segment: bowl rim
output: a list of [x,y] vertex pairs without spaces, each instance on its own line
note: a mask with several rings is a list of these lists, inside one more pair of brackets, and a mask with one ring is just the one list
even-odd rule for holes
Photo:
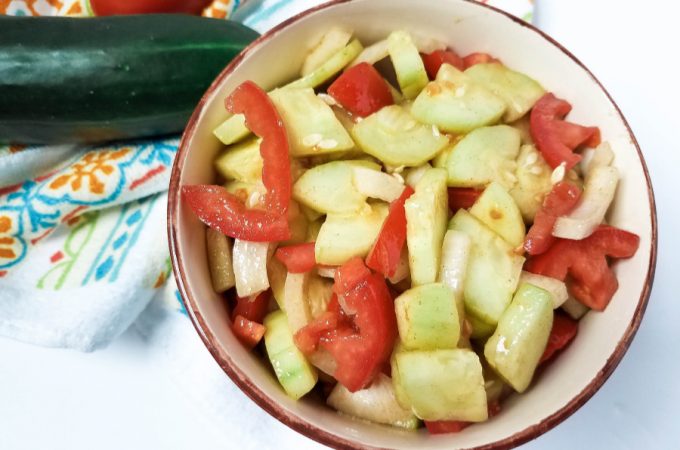
[[[196,300],[187,289],[186,273],[179,247],[177,228],[179,219],[180,185],[181,169],[189,151],[188,143],[193,136],[201,113],[208,99],[248,54],[261,44],[275,37],[282,30],[315,12],[341,4],[354,2],[358,0],[331,0],[296,14],[267,31],[250,44],[225,67],[211,84],[197,105],[190,118],[181,139],[173,164],[168,193],[167,228],[170,253],[173,270],[182,302],[193,325],[212,356],[229,377],[248,397],[269,414],[293,430],[320,443],[339,449],[371,449],[376,448],[326,431],[294,414],[285,410],[273,399],[268,397],[238,366],[231,357],[216,344],[216,340],[198,309]],[[582,62],[553,38],[531,24],[501,9],[473,0],[459,0],[492,10],[539,35],[553,45],[587,73],[602,91],[615,110],[627,131],[631,142],[636,149],[647,187],[651,223],[650,254],[645,282],[633,316],[623,336],[610,356],[594,378],[568,403],[554,413],[516,433],[505,438],[476,447],[469,450],[493,450],[513,448],[536,438],[563,422],[589,400],[601,387],[621,361],[635,336],[645,312],[651,292],[656,268],[658,237],[656,204],[649,172],[637,139],[620,109],[604,86]]]

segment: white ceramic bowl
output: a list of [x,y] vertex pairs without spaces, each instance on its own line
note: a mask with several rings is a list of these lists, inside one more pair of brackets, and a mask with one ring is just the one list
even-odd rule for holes
[[[198,105],[185,132],[173,169],[169,195],[168,230],[175,275],[189,315],[213,356],[240,388],[265,410],[297,431],[328,445],[345,448],[404,448],[408,449],[505,448],[520,444],[545,432],[569,416],[592,396],[610,375],[625,353],[640,323],[652,284],[656,251],[656,222],[653,196],[645,164],[634,137],[621,113],[602,86],[582,64],[549,37],[522,21],[490,7],[466,0],[338,0],[305,12],[285,22],[260,38],[235,59],[218,77]],[[210,183],[214,180],[212,161],[222,146],[210,131],[227,117],[222,100],[241,82],[252,79],[267,90],[296,77],[309,43],[332,25],[343,25],[353,29],[364,45],[383,38],[392,30],[405,29],[442,40],[461,54],[477,51],[490,52],[512,68],[528,74],[574,106],[570,119],[578,123],[600,126],[604,140],[611,142],[616,156],[615,164],[622,175],[613,210],[608,218],[610,223],[641,235],[640,247],[633,259],[617,262],[615,268],[621,286],[605,312],[589,314],[582,320],[578,337],[535,381],[527,393],[513,396],[503,403],[503,411],[488,422],[472,426],[457,434],[432,436],[423,431],[409,432],[350,419],[312,400],[293,401],[285,395],[268,367],[240,345],[231,332],[225,302],[212,291],[206,259],[204,227],[180,200],[180,187],[185,184]]]

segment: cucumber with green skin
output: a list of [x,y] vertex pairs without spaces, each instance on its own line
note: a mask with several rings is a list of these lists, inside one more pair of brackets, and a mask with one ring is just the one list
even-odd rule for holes
[[247,45],[259,36],[256,32],[236,22],[171,14],[151,14],[136,16],[116,16],[103,18],[15,17],[0,16],[0,142],[21,143],[88,143],[162,135],[181,132],[202,95],[219,72]]

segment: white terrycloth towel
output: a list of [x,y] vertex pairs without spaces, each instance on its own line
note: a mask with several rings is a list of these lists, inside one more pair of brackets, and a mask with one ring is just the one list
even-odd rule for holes
[[[281,441],[290,443],[297,449],[317,447],[304,438],[291,436],[292,432],[263,412],[243,395],[214,362],[186,317],[170,270],[165,229],[166,188],[178,138],[128,143],[94,148],[67,146],[41,147],[0,146],[0,334],[39,345],[90,350],[105,346],[137,320],[136,327],[148,340],[150,355],[163,365],[181,389],[195,399],[197,408],[224,433],[226,443],[230,437],[250,433],[258,439],[246,448],[275,448]],[[318,0],[251,0],[233,17],[262,32],[299,12],[322,2]],[[0,4],[0,14],[77,14],[83,12],[83,0],[66,0],[51,8],[52,2],[26,2],[22,0],[10,0]],[[488,2],[530,21],[532,8],[530,0],[497,0]],[[216,0],[203,14],[211,16],[227,16],[241,3],[237,0]],[[255,432],[267,424],[267,433]]]

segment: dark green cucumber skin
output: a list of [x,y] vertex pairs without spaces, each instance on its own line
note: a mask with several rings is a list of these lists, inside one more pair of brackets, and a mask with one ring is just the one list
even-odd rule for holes
[[89,143],[172,134],[181,132],[201,97],[217,75],[242,49],[258,37],[257,32],[236,22],[172,14],[116,16],[102,18],[18,17],[0,16],[0,142],[34,144]]

